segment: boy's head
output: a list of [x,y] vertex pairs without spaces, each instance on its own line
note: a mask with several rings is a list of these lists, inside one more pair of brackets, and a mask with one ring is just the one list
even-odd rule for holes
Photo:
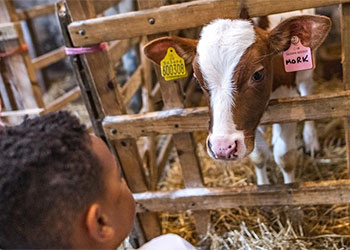
[[84,126],[79,123],[78,119],[65,112],[60,112],[33,119],[27,119],[20,125],[12,127],[5,127],[0,133],[0,248],[116,248],[130,232],[133,223],[135,208],[132,196],[124,180],[114,158],[102,140],[97,137],[89,135]]

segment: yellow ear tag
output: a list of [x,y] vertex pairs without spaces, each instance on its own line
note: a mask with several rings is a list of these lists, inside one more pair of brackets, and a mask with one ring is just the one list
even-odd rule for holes
[[173,80],[181,78],[187,77],[187,73],[185,63],[183,58],[182,58],[178,55],[173,47],[169,47],[166,55],[162,60],[160,63],[161,69],[161,74],[167,82],[168,81]]

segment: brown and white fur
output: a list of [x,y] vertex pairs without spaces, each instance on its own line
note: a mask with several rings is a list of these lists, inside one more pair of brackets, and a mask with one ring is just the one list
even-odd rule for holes
[[[315,152],[319,151],[320,148],[318,140],[317,131],[315,127],[314,121],[306,121],[304,127],[303,131],[303,135],[305,151],[309,153],[313,156]],[[298,91],[301,96],[306,96],[312,94],[314,85],[313,80],[313,70],[307,70],[303,71],[296,72],[295,80]],[[288,18],[300,15],[315,15],[315,9],[304,9],[306,10],[295,11],[277,14],[268,16],[264,25],[266,29],[270,30],[274,28],[280,23]],[[295,91],[288,91],[288,88],[287,91],[279,90],[275,91],[270,99],[274,98],[291,97],[295,96]],[[258,23],[260,19],[255,19],[253,23]]]
[[[260,128],[257,129],[261,118],[268,104],[269,99],[278,96],[285,91],[298,95],[296,84],[296,74],[284,72],[281,52],[289,48],[292,36],[298,36],[303,45],[315,50],[323,41],[329,31],[331,22],[327,17],[308,15],[289,18],[282,22],[269,32],[253,25],[251,21],[245,20],[238,20],[218,19],[203,28],[199,41],[177,37],[165,37],[154,40],[147,44],[144,49],[145,55],[158,65],[165,56],[168,48],[172,46],[188,65],[192,63],[195,76],[209,101],[210,118],[209,133],[207,140],[207,152],[213,158],[219,160],[238,160],[250,154],[256,169],[258,184],[269,184],[266,172],[266,166],[269,160],[270,153]],[[282,171],[285,183],[294,182],[295,154],[295,124],[278,124],[273,128],[274,159]]]

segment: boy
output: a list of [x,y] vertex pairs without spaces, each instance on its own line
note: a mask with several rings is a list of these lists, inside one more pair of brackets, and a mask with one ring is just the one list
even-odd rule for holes
[[[135,204],[131,193],[121,175],[121,171],[112,155],[105,144],[100,138],[88,134],[84,126],[79,123],[78,119],[65,112],[60,112],[32,119],[28,119],[18,126],[6,127],[0,130],[0,248],[29,248],[34,249],[45,248],[116,249],[132,230],[135,213]],[[142,249],[158,249],[156,245],[163,242],[176,241],[178,245],[171,249],[195,249],[178,236],[167,236],[163,236],[148,243]],[[162,249],[170,249],[165,245]]]

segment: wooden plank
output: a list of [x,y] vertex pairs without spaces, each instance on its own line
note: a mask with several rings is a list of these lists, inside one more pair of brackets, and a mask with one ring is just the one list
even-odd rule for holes
[[53,5],[44,5],[34,6],[34,7],[23,10],[18,10],[17,13],[20,20],[25,20],[35,18],[41,16],[53,14],[55,13],[55,5],[51,4]]
[[[152,97],[152,91],[153,85],[152,72],[153,68],[151,63],[142,52],[140,54],[140,60],[142,67],[142,112],[149,112],[154,111],[154,103]],[[147,164],[149,171],[149,186],[150,190],[157,190],[159,168],[158,170],[156,151],[157,150],[156,143],[157,145],[156,137],[149,136],[146,141],[148,156],[148,160]],[[147,41],[147,37],[143,37],[139,45],[139,50],[142,51],[143,48]],[[139,4],[141,9],[145,6]],[[143,1],[144,5],[146,1]]]
[[94,1],[94,5],[96,13],[97,14],[99,14],[112,7],[118,4],[121,0],[97,0],[99,1]]
[[[91,90],[90,85],[91,81],[88,75],[85,70],[81,59],[77,56],[68,56],[73,68],[74,75],[78,84],[81,89],[81,95],[84,102],[90,118],[92,124],[88,131],[91,132],[95,132],[96,136],[104,137],[104,131],[99,120],[102,115],[102,109],[97,97],[96,92]],[[57,10],[57,15],[62,34],[64,41],[65,46],[72,47],[71,41],[69,35],[67,28],[68,24],[71,22],[71,18],[69,14],[65,2],[57,2],[56,6]]]
[[41,115],[46,114],[50,112],[55,112],[62,109],[63,108],[73,101],[77,99],[81,96],[81,92],[79,87],[78,86],[74,88],[61,96],[47,106],[41,114]]
[[[92,119],[103,119],[104,114],[112,114],[119,115],[125,113],[125,108],[121,101],[122,101],[121,96],[116,86],[117,85],[113,80],[115,76],[113,68],[110,64],[107,52],[103,51],[98,53],[82,55],[84,67],[91,78],[91,82],[89,83],[89,87],[96,96],[93,101],[96,105],[101,106],[102,112],[98,114],[98,117],[92,117]],[[118,141],[113,144],[115,146],[117,154],[119,155],[120,161],[126,175],[126,179],[130,182],[131,189],[136,190],[146,190],[146,185],[143,185],[144,181],[144,177],[141,170],[142,168],[138,154],[136,149],[135,151],[136,144],[131,140],[127,140],[123,141]],[[71,0],[67,0],[67,4],[74,19],[87,18],[94,14],[94,9],[90,6],[92,2]],[[131,182],[132,178],[136,182]]]
[[[19,74],[21,78],[20,81],[25,81],[28,77],[31,85],[27,87],[24,82],[14,82],[18,87],[22,88],[22,94],[26,94],[21,98],[27,99],[27,95],[30,96],[31,94],[27,88],[31,86],[32,90],[36,103],[39,108],[44,108],[44,102],[43,102],[41,90],[38,83],[35,71],[31,62],[28,51],[23,51],[17,58],[17,62],[12,61],[12,63],[15,63],[15,68],[16,74],[20,73]],[[2,20],[14,22],[19,22],[19,18],[14,6],[14,1],[10,0],[3,0],[6,6],[6,10],[10,19],[6,18]],[[26,42],[24,36],[21,25],[19,24],[14,26],[18,37],[18,46],[26,46]],[[25,71],[20,72],[23,62],[27,72],[27,76],[25,76]]]
[[[30,109],[39,107],[43,107],[40,88],[37,90],[35,80],[31,74],[30,68],[26,67],[26,61],[28,53],[26,52],[22,54],[16,54],[2,59],[3,66],[1,70],[4,82],[10,86],[15,98],[17,108],[22,109]],[[18,39],[12,40],[6,40],[1,43],[1,46],[4,52],[12,51],[24,44],[23,34],[21,28],[20,23],[15,23],[13,27],[16,31]],[[13,12],[8,12],[13,10],[12,2],[5,0],[0,0],[0,23],[7,23],[13,21],[16,17]]]
[[39,70],[40,69],[48,66],[65,58],[66,56],[65,49],[63,46],[59,48],[42,55],[32,59],[32,63],[35,70]]
[[123,102],[125,106],[131,99],[140,87],[142,83],[142,72],[143,68],[141,64],[137,69],[124,85],[122,88],[121,92],[123,97]]
[[[122,104],[117,102],[121,102],[121,98],[119,99],[117,95],[120,93],[118,93],[117,84],[112,80],[115,79],[115,72],[112,65],[110,63],[107,51],[101,51],[103,52],[81,55],[84,65],[94,83],[91,87],[97,95],[96,97],[101,104],[101,106],[103,113],[108,115],[110,114],[119,115],[126,112]],[[95,11],[93,7],[93,0],[86,1],[66,0],[67,3],[72,16],[73,20],[89,18],[94,16]]]
[[[32,55],[35,57],[39,56],[37,55],[42,55],[42,44],[40,44],[39,40],[39,36],[41,36],[41,34],[37,34],[35,26],[35,19],[29,19],[25,20],[29,34],[29,40],[31,40],[32,48]],[[42,69],[40,70],[36,70],[39,86],[45,91],[47,90],[49,82],[48,70],[46,69]]]
[[[88,85],[89,89],[94,97],[87,100],[92,105],[102,111],[92,118],[98,126],[101,126],[101,122],[104,116],[112,114],[117,115],[126,114],[125,108],[122,102],[122,98],[115,80],[115,72],[109,58],[107,51],[97,53],[82,55],[77,59],[80,59],[85,72],[82,76],[88,78],[85,84]],[[146,192],[147,188],[142,163],[135,140],[130,139],[125,140],[107,141],[112,150],[116,155],[130,189],[134,192],[142,190]],[[96,15],[92,0],[84,1],[66,0],[66,3],[72,16],[72,20],[80,20],[94,17]],[[139,216],[141,224],[144,230],[145,238],[149,240],[161,234],[160,226],[157,214],[150,213],[146,213]],[[100,136],[105,137],[102,131]],[[148,225],[153,226],[148,228]],[[70,46],[71,44],[66,44]]]
[[155,86],[152,91],[152,99],[154,102],[155,103],[156,103],[162,100],[162,98],[160,90],[160,85],[158,81],[155,85]]
[[[98,97],[95,89],[90,86],[91,80],[84,67],[81,58],[74,56],[70,57],[72,63],[75,75],[80,86],[82,90],[82,96],[89,114],[95,134],[103,138],[105,138],[104,132],[100,122],[103,116],[101,104]],[[57,11],[60,23],[61,30],[65,41],[65,45],[70,47],[72,46],[67,27],[70,22],[71,22],[71,18],[67,11],[66,3],[61,2],[57,2]],[[145,224],[153,225],[155,229],[159,228],[159,224],[157,227],[157,218],[153,214],[145,213],[137,217],[135,221],[140,223]],[[136,229],[140,243],[143,244],[146,236],[150,234],[144,235],[144,233]],[[119,158],[117,153],[114,149],[115,145],[111,142],[108,142],[109,146],[113,149],[112,151],[116,156],[117,161]],[[136,176],[135,180],[139,180],[139,173],[143,172],[136,169]],[[134,166],[130,163],[130,169],[131,171],[135,170]],[[142,183],[143,177],[140,183],[136,187],[142,186],[143,182]],[[129,173],[124,172],[124,176],[129,176]],[[121,165],[122,161],[118,164]],[[152,229],[151,232],[155,232]]]
[[159,181],[166,165],[166,163],[168,159],[173,146],[172,135],[167,135],[162,147],[158,155],[156,165],[157,163],[158,171],[158,181]]
[[[26,68],[30,83],[32,90],[36,103],[39,108],[44,108],[44,104],[41,89],[38,83],[38,81],[35,70],[30,58],[29,53],[30,52],[26,51],[20,55],[22,56]],[[18,37],[18,42],[20,46],[26,45],[26,41],[25,41],[23,32],[21,26],[16,26]],[[25,98],[27,98],[26,95]]]
[[341,7],[341,26],[342,54],[341,53],[342,57],[343,77],[343,81],[345,86],[346,91],[350,89],[350,69],[349,71],[350,63],[350,42],[349,44],[350,38],[350,4],[342,4]]
[[[350,42],[350,4],[341,4],[341,30],[342,52],[342,62],[343,80],[345,91],[350,89],[350,47],[349,40]],[[347,152],[346,151],[347,158],[348,178],[350,178],[350,117],[346,117],[344,120],[345,136]]]
[[27,109],[23,110],[9,111],[4,111],[0,113],[0,117],[22,117],[28,115],[38,115],[45,110],[42,108],[37,108],[35,109]]
[[[87,20],[70,24],[69,29],[73,42],[74,46],[81,46],[95,44],[105,41],[118,40],[163,32],[195,27],[207,24],[214,19],[219,18],[238,18],[241,10],[241,1],[223,0],[199,0],[190,2],[171,5],[145,10]],[[300,0],[296,0],[291,3],[289,0],[246,0],[245,5],[251,17],[268,15],[283,12],[324,6],[350,2],[349,0],[316,0],[310,1]],[[84,29],[84,34],[78,31]]]
[[[32,46],[33,51],[32,52],[35,57],[43,54],[42,45],[39,38],[42,34],[37,34],[35,26],[37,20],[33,17],[32,19],[27,17],[33,15],[31,16],[39,17],[51,14],[53,14],[55,10],[55,5],[40,5],[38,6],[34,6],[34,8],[28,9],[23,12],[19,11],[21,15],[24,14],[25,21],[27,25],[28,31],[30,36],[29,39],[31,40]],[[49,86],[48,85],[50,81],[48,69],[43,68],[37,68],[38,65],[33,65],[33,66],[38,83],[42,90],[46,91]],[[35,58],[33,62],[27,62],[32,64],[35,62]],[[43,60],[45,57],[43,55]]]
[[114,65],[121,59],[123,55],[129,51],[132,47],[138,43],[139,43],[140,39],[139,37],[135,37],[137,38],[121,40],[112,42],[108,49],[108,53],[110,58],[111,64]]
[[[200,131],[204,131],[208,129],[209,116],[207,107],[198,107],[183,109],[183,108],[140,114],[121,116],[105,117],[103,124],[106,130],[116,129],[114,134],[110,133],[106,135],[112,139],[130,138],[144,136]],[[303,97],[287,98],[271,100],[269,105],[262,118],[261,124],[277,123],[282,122],[290,122],[320,119],[345,117],[350,114],[350,90],[334,94],[322,94]]]
[[[140,218],[141,229],[144,232],[145,238],[147,241],[161,234],[161,226],[158,220],[155,219],[156,215],[154,214],[150,214],[142,213],[137,216]],[[152,154],[155,149],[154,146],[154,141],[151,137],[148,141],[148,146],[149,144],[148,150],[150,154],[149,160],[148,167],[150,171],[150,179],[149,183],[151,183],[153,179],[154,171],[154,159],[153,154]],[[152,106],[146,106],[146,111],[152,111]],[[155,187],[152,183],[149,187],[152,189],[155,189]],[[142,65],[143,61],[141,61]],[[143,74],[143,70],[141,73]]]
[[[151,92],[151,98],[154,104],[157,103],[161,102],[162,101],[162,97],[160,89],[160,85],[158,81],[153,88]],[[141,113],[145,113],[143,109],[139,112]]]
[[[178,134],[173,136],[173,141],[177,151],[182,170],[184,182],[186,187],[199,187],[203,185],[203,181],[199,163],[195,149],[195,144],[192,135],[183,133],[185,134]],[[182,83],[186,80],[166,82],[160,75],[160,71],[159,67],[156,67],[156,73],[158,77],[164,105],[164,109],[170,109],[176,107],[184,108],[184,95],[182,88]],[[197,233],[202,236],[206,234],[210,217],[208,212],[193,212]],[[145,8],[150,8],[163,5],[161,1],[149,1],[138,1],[140,9]],[[154,39],[162,34],[149,36],[148,39]],[[149,86],[149,95],[153,89]]]
[[210,188],[189,188],[165,192],[150,192],[134,194],[134,198],[137,205],[137,212],[158,212],[165,211],[170,212],[190,210],[226,209],[231,208],[258,206],[273,206],[286,205],[290,206],[313,205],[331,205],[335,204],[348,203],[350,199],[350,180],[333,180],[329,181],[296,183],[290,184],[256,186],[257,185],[238,187]]
[[4,63],[0,61],[0,91],[1,97],[3,102],[2,103],[4,109],[7,110],[13,110],[17,109],[17,105],[12,91],[11,86],[7,80],[6,82],[7,78],[3,79],[2,75],[4,67]]
[[16,116],[35,115],[42,115],[46,114],[50,112],[55,112],[59,110],[60,110],[73,101],[79,98],[81,94],[80,88],[78,87],[73,88],[73,89],[61,96],[51,103],[45,108],[29,109],[14,111],[7,111],[0,113],[0,117],[11,117]]
[[78,1],[72,0],[66,0],[67,5],[71,14],[72,21],[79,21],[91,18],[93,19],[96,18],[96,13],[95,9],[94,2],[93,0],[76,0]]
[[173,137],[174,144],[176,148],[179,159],[181,164],[184,181],[186,187],[203,187],[203,181],[200,167],[199,162],[196,151],[195,145],[196,145],[194,140],[192,134],[188,133],[180,133],[178,134],[174,134]]
[[196,91],[197,85],[198,84],[194,78],[192,78],[188,85],[187,89],[186,90],[186,96],[185,103],[187,107],[191,105],[192,104],[193,106],[197,106],[198,104],[197,102],[196,105],[193,105],[192,102],[192,97],[195,91]]
[[6,11],[7,9],[7,15],[3,16],[6,19],[11,21],[12,22],[16,22],[20,21],[14,5],[14,1],[12,0],[4,0]]
[[[195,145],[192,134],[188,133],[183,133],[181,134],[177,134],[173,136],[173,141],[176,148],[181,166],[185,187],[203,187],[203,181],[199,161],[196,154]],[[165,109],[180,108],[184,108],[184,99],[182,87],[182,83],[186,79],[171,81],[166,81],[160,75],[160,67],[155,67],[157,76],[159,81]],[[209,212],[194,212],[193,214],[197,231],[199,235],[205,235],[207,231],[207,226],[210,220]],[[139,0],[138,3],[140,9],[147,9],[162,6],[162,0],[156,0],[158,1],[151,0],[147,1],[143,0]],[[149,96],[152,92],[152,87],[150,84],[147,89]],[[155,38],[160,35],[148,36],[149,41],[150,40]],[[150,62],[148,62],[149,67],[151,67]],[[148,83],[152,83],[149,79]],[[145,72],[151,72],[149,70]],[[158,177],[157,173],[156,177]]]
[[11,22],[10,22],[8,23],[0,23],[0,42],[7,40],[16,39],[18,38],[17,31],[15,27],[15,26],[19,24]]

